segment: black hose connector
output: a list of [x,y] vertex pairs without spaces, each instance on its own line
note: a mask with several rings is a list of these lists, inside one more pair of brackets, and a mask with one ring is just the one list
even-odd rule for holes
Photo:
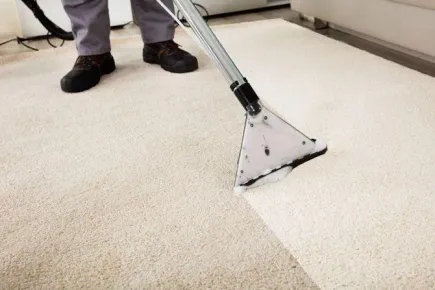
[[247,112],[249,115],[254,116],[261,112],[261,105],[260,107],[259,101],[260,101],[258,96],[252,87],[246,79],[247,78],[244,78],[245,82],[241,86],[237,81],[231,85],[231,89],[234,93],[241,104]]

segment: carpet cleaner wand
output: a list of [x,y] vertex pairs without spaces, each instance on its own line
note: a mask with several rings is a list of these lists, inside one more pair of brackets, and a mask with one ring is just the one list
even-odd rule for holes
[[182,13],[193,31],[194,35],[179,20],[160,0],[156,0],[190,36],[199,42],[201,48],[213,59],[228,82],[230,88],[246,111],[245,118],[245,124],[235,181],[235,192],[240,194],[251,188],[282,180],[296,167],[327,152],[327,145],[323,142],[308,137],[273,112],[263,104],[247,79],[243,76],[204,19],[190,0],[174,0],[175,4]]

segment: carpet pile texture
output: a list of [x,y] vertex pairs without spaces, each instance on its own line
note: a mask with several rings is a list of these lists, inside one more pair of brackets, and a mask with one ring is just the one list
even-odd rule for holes
[[325,140],[330,147],[327,154],[301,166],[283,181],[255,189],[240,197],[232,192],[243,127],[244,113],[216,66],[184,32],[180,31],[175,39],[186,49],[200,57],[200,71],[185,75],[173,75],[141,61],[141,42],[139,36],[114,40],[112,49],[119,69],[95,88],[83,94],[67,95],[60,91],[58,79],[71,68],[76,55],[70,48],[0,58],[0,190],[0,288],[89,289],[247,289],[430,289],[435,287],[435,118],[435,79],[281,20],[226,25],[213,28],[235,62],[265,102],[293,125],[311,137]]
[[[201,69],[193,74],[173,75],[142,62],[140,37],[114,39],[113,53],[118,65],[117,71],[102,80],[100,85],[83,94],[70,95],[60,92],[59,78],[71,68],[76,56],[75,50],[67,48],[1,58],[0,77],[1,87],[0,128],[0,289],[7,289],[139,289],[162,289],[304,288],[317,289],[315,285],[295,260],[242,197],[234,196],[232,188],[243,126],[243,111],[230,92],[224,79],[198,46],[182,31],[176,39],[185,49],[199,56]],[[237,41],[237,34],[243,34],[248,27],[244,25],[217,29],[229,41]]]

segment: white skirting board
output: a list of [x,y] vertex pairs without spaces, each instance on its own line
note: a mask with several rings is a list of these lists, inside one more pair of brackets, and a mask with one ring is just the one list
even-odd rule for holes
[[332,24],[334,23],[329,23],[329,27],[333,28],[334,29],[360,38],[369,41],[383,46],[397,51],[426,61],[430,62],[435,64],[435,57],[412,50],[405,47],[393,44],[377,38],[372,37],[338,25]]

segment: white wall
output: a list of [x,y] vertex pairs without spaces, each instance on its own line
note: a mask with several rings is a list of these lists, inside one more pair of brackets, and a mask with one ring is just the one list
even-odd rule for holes
[[0,0],[0,39],[10,38],[14,37],[19,29],[19,25],[17,20],[17,16],[15,7],[14,0]]
[[[14,0],[20,25],[18,35],[21,37],[30,37],[43,35],[47,33],[47,31],[34,16],[30,9],[20,0]],[[67,31],[71,31],[71,26],[70,21],[66,14],[62,5],[61,0],[38,0],[38,3],[46,16],[58,26]],[[127,0],[109,0],[109,11],[111,23],[113,25],[121,25],[129,22],[133,20],[130,2]],[[6,0],[0,0],[1,2]]]

